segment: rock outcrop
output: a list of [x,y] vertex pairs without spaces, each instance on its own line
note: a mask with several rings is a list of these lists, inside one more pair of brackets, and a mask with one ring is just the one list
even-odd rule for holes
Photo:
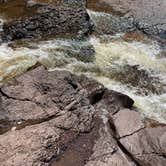
[[72,1],[60,3],[55,3],[55,1],[41,1],[37,0],[39,1],[27,1],[27,3],[23,3],[21,9],[22,10],[27,11],[27,14],[24,12],[23,16],[21,16],[15,20],[8,21],[4,24],[3,29],[3,31],[1,35],[3,41],[8,41],[26,38],[44,38],[42,39],[49,37],[64,37],[68,38],[69,37],[80,38],[85,36],[89,34],[93,29],[93,23],[88,14],[85,7],[84,1],[81,2],[83,3],[78,3],[78,1]]
[[49,72],[42,66],[38,66],[30,69],[29,71],[1,86],[0,91],[0,113],[1,117],[0,122],[0,163],[4,166],[31,166],[40,165],[44,166],[48,165],[57,166],[95,166],[131,166],[135,165],[138,166],[155,166],[161,166],[165,164],[166,160],[166,126],[159,124],[151,126],[144,122],[142,117],[136,112],[132,110],[133,100],[127,96],[117,92],[106,89],[103,85],[92,79],[82,76],[76,76],[66,71],[55,71]]
[[125,15],[125,17],[133,18],[134,20],[135,27],[142,31],[146,34],[154,36],[157,35],[162,38],[166,40],[166,15],[165,11],[166,5],[166,1],[162,0],[114,0],[88,0],[88,3],[90,8],[95,8],[96,10],[109,12],[114,13],[120,15]]

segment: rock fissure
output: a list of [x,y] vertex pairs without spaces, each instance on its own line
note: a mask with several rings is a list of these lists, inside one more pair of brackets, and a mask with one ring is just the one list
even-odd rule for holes
[[[62,114],[58,114],[58,113],[54,115],[50,116],[49,115],[46,111],[44,111],[47,115],[48,117],[41,119],[32,120],[34,119],[23,120],[22,122],[22,120],[16,121],[9,121],[11,120],[7,121],[7,120],[3,122],[4,121],[0,121],[0,123],[10,124],[10,128],[9,126],[7,129],[2,132],[0,132],[0,135],[5,134],[5,133],[10,131],[11,129],[16,130],[20,130],[26,127],[35,125],[44,123],[45,122],[49,122],[51,120],[58,118],[60,116],[62,116]],[[56,126],[54,127],[61,128],[57,126]]]
[[122,136],[123,137],[118,137],[118,139],[122,139],[128,137],[129,137],[141,131],[142,130],[143,130],[147,127],[143,127],[139,129],[130,134]]
[[[5,97],[9,99],[22,101],[25,102],[23,101],[33,102],[34,102],[34,101],[27,99],[23,99],[17,98],[10,96],[7,94],[0,88],[0,93]],[[35,104],[37,104],[36,102]]]
[[[112,135],[116,142],[118,146],[127,157],[132,161],[133,161],[133,164],[134,162],[136,166],[141,166],[141,164],[134,158],[133,154],[130,153],[124,146],[120,141],[119,139],[121,139],[117,137],[118,133],[118,131],[117,131],[114,123],[112,122],[110,123],[109,121],[110,126],[110,130],[114,133]],[[135,134],[133,133],[136,133],[143,129],[143,128],[140,129],[129,135],[122,136],[125,137]]]
[[[16,130],[20,130],[28,126],[31,126],[39,124],[46,122],[50,122],[49,121],[57,118],[61,116],[62,116],[62,114],[58,114],[60,115],[56,114],[51,116],[50,116],[44,119],[31,120],[27,120],[22,122],[19,124],[13,125],[13,127],[16,127]],[[13,123],[15,123],[14,121]]]
[[[0,87],[0,163],[4,166],[18,166],[22,165],[29,166],[108,166],[160,166],[166,164],[166,126],[157,124],[152,122],[143,123],[143,120],[139,113],[132,110],[134,101],[129,97],[123,94],[107,89],[103,85],[92,79],[85,76],[77,76],[66,71],[48,71],[40,65],[30,69],[30,70],[5,84]],[[95,37],[99,38],[104,34],[111,35],[127,31],[130,39],[130,32],[136,29],[140,30],[146,34],[151,36],[156,35],[164,41],[165,37],[165,27],[164,18],[161,17],[162,11],[165,3],[154,1],[151,6],[148,0],[129,1],[99,0],[27,0],[23,1],[19,0],[0,0],[2,10],[6,20],[0,27],[0,37],[2,37],[2,42],[24,39],[29,43],[29,39],[45,40],[58,38],[85,39],[94,29],[94,24],[88,13],[90,13],[95,22],[96,26]],[[73,49],[74,43],[78,40],[74,40],[73,44],[65,50],[58,46],[57,51],[63,52],[63,51],[80,61],[91,63],[95,61],[94,50],[89,45],[85,48]],[[91,11],[87,12],[85,7],[87,3],[94,4],[104,13],[98,13]],[[116,79],[123,80],[126,76],[124,83],[128,82],[129,77],[123,73]],[[131,67],[127,66],[127,73],[135,73],[137,66],[131,71],[128,71]],[[141,72],[137,72],[138,77],[142,75],[149,78],[148,74]],[[135,82],[141,81],[135,77],[131,85],[135,86]],[[153,92],[158,82],[149,88]],[[9,5],[10,9],[4,8],[5,4]],[[109,74],[109,78],[114,77],[114,74]],[[102,74],[100,69],[96,69],[98,73]],[[134,38],[139,34],[136,33]],[[105,36],[103,40],[105,44]],[[148,87],[143,86],[143,89]]]
[[125,155],[127,155],[131,160],[132,161],[137,165],[135,166],[142,166],[134,157],[132,153],[131,153],[125,148],[123,144],[121,144],[119,140],[116,138],[115,138],[117,142],[118,145]]
[[136,154],[132,154],[135,156],[148,155],[152,155],[153,154],[164,157],[164,155],[159,153],[154,152],[146,153],[142,152],[144,153]]

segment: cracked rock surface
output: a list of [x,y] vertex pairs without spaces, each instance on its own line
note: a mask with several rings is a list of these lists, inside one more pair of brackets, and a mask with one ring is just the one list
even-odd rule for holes
[[77,76],[65,71],[53,71],[49,72],[42,66],[32,68],[28,71],[5,84],[0,87],[0,162],[2,166],[54,166],[119,166],[163,166],[166,162],[166,126],[163,124],[147,125],[144,121],[140,114],[132,110],[133,100],[126,95],[113,91],[107,89],[101,84],[92,79],[82,76]]

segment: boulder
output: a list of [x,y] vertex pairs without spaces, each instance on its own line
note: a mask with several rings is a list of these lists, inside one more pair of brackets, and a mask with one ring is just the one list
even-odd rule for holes
[[93,29],[93,23],[89,16],[87,12],[84,4],[76,2],[71,4],[72,3],[61,3],[55,4],[52,2],[47,3],[43,1],[28,1],[27,4],[22,4],[21,10],[27,11],[27,13],[21,14],[20,18],[19,18],[9,21],[6,22],[3,27],[3,31],[1,35],[3,41],[8,41],[26,38],[44,38],[42,39],[49,37],[64,37],[69,38],[67,37],[79,38],[83,37],[89,34]]

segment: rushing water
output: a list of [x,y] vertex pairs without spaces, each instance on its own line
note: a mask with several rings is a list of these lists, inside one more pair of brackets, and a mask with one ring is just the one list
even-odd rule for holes
[[[119,33],[114,35],[102,34],[92,36],[86,41],[80,41],[56,39],[48,41],[41,41],[43,42],[25,44],[14,47],[9,47],[9,44],[4,44],[0,45],[0,81],[1,83],[25,71],[32,66],[38,61],[45,65],[51,70],[59,69],[60,70],[64,69],[77,74],[83,74],[94,78],[102,83],[107,87],[126,94],[134,99],[136,109],[141,112],[147,117],[166,123],[166,73],[166,62],[165,57],[159,55],[162,51],[158,43],[150,40],[146,41],[132,41],[128,42],[123,39],[124,33]],[[105,15],[107,24],[109,24],[108,14],[104,15],[104,13],[90,12],[96,24],[103,22],[103,19]]]

